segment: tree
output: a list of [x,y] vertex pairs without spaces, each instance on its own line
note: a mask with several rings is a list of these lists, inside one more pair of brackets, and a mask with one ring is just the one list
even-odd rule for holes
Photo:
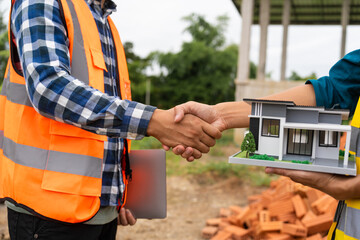
[[134,46],[132,42],[125,42],[124,44],[124,48],[128,66],[129,75],[131,82],[132,88],[132,100],[144,103],[145,102],[146,88],[146,80],[151,77],[146,75],[146,70],[150,65],[151,62],[149,58],[142,58],[134,53],[133,48]]
[[[150,55],[154,62],[159,65],[162,72],[152,79],[152,103],[159,107],[166,108],[170,108],[178,104],[191,100],[211,104],[227,101],[233,101],[235,89],[234,80],[236,78],[237,64],[238,48],[235,44],[226,46],[224,32],[227,25],[228,17],[224,16],[217,17],[217,24],[210,24],[203,16],[192,14],[183,18],[188,24],[184,31],[191,35],[191,41],[183,43],[180,51],[175,53],[171,52],[165,53],[155,52]],[[254,64],[250,72],[254,73]]]
[[241,145],[241,151],[246,151],[246,158],[248,158],[250,153],[254,153],[256,150],[256,146],[254,137],[252,133],[250,132],[246,134],[244,139]]
[[301,77],[303,76],[300,76],[297,72],[293,71],[292,72],[291,76],[287,79],[289,80],[296,81],[304,81],[310,79],[317,79],[317,77],[315,73],[314,72],[307,76]]
[[[0,12],[0,86],[2,85],[3,79],[4,74],[6,69],[7,61],[9,54],[8,46],[7,27],[5,23],[3,22],[4,16],[3,18],[4,12]],[[0,2],[1,4],[2,0],[0,0]]]

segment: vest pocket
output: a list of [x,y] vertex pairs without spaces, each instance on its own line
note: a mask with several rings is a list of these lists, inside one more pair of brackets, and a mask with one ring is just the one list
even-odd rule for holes
[[104,150],[104,136],[97,135],[69,125],[58,122],[52,121],[50,125],[50,144],[47,162],[42,181],[42,188],[47,190],[86,196],[101,196],[101,191],[102,165]]

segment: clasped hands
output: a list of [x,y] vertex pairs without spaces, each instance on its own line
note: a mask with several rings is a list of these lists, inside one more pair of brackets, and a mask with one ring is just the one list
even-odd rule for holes
[[221,132],[226,128],[226,124],[214,107],[208,105],[190,101],[168,110],[155,110],[148,127],[148,135],[155,137],[162,143],[165,150],[173,149],[174,154],[181,156],[189,161],[201,158],[203,153],[208,153],[211,147],[215,145],[217,139],[221,138]]

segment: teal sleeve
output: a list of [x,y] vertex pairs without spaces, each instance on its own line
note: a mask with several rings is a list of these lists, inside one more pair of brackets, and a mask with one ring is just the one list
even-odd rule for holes
[[316,97],[316,102],[317,106],[324,106],[325,108],[344,109],[350,109],[350,116],[354,113],[360,93],[360,50],[356,50],[347,54],[332,67],[329,72],[329,76],[325,76],[320,78],[316,80],[309,80],[305,83],[313,85]]

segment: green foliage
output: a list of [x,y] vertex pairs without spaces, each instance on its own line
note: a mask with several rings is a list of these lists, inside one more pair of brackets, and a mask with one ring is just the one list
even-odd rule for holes
[[142,58],[134,53],[133,48],[134,46],[132,42],[126,42],[123,44],[127,61],[128,68],[130,80],[131,80],[132,100],[143,103],[145,103],[146,89],[146,81],[152,77],[146,75],[146,70],[150,65],[151,62],[149,58]]
[[[339,156],[344,157],[345,153],[345,151],[340,149],[339,152]],[[348,156],[349,157],[353,156],[349,153]]]
[[295,160],[290,161],[293,163],[302,164],[310,164],[312,163],[307,160],[305,161]]
[[[3,77],[5,73],[7,61],[9,54],[8,46],[7,27],[3,20],[4,20],[4,12],[0,12],[0,85],[2,85]],[[0,0],[0,4],[2,1],[3,0]]]
[[268,154],[264,154],[262,155],[254,155],[249,158],[251,159],[266,160],[271,161],[275,161],[275,160],[274,158],[267,155]]
[[317,79],[317,77],[315,73],[311,73],[311,74],[307,76],[303,76],[303,77],[298,74],[297,72],[293,71],[292,72],[292,73],[290,77],[289,76],[288,80],[297,81],[305,81],[311,79]]
[[245,137],[241,145],[241,151],[245,151],[247,152],[246,157],[248,157],[248,155],[255,152],[256,150],[256,146],[254,137],[252,133],[250,132],[248,132]]
[[[219,17],[216,24],[211,24],[205,20],[204,16],[193,14],[184,18],[189,24],[184,31],[191,35],[192,40],[189,42],[184,42],[180,51],[175,53],[173,52],[164,53],[158,52],[153,52],[149,57],[153,59],[153,64],[158,64],[161,70],[160,74],[152,79],[152,104],[162,108],[170,108],[178,104],[191,100],[211,104],[227,101],[233,101],[235,88],[234,81],[236,77],[237,65],[238,47],[235,45],[224,46],[225,42],[224,32],[226,28],[228,18],[224,16]],[[252,72],[256,72],[256,66],[252,64]]]

